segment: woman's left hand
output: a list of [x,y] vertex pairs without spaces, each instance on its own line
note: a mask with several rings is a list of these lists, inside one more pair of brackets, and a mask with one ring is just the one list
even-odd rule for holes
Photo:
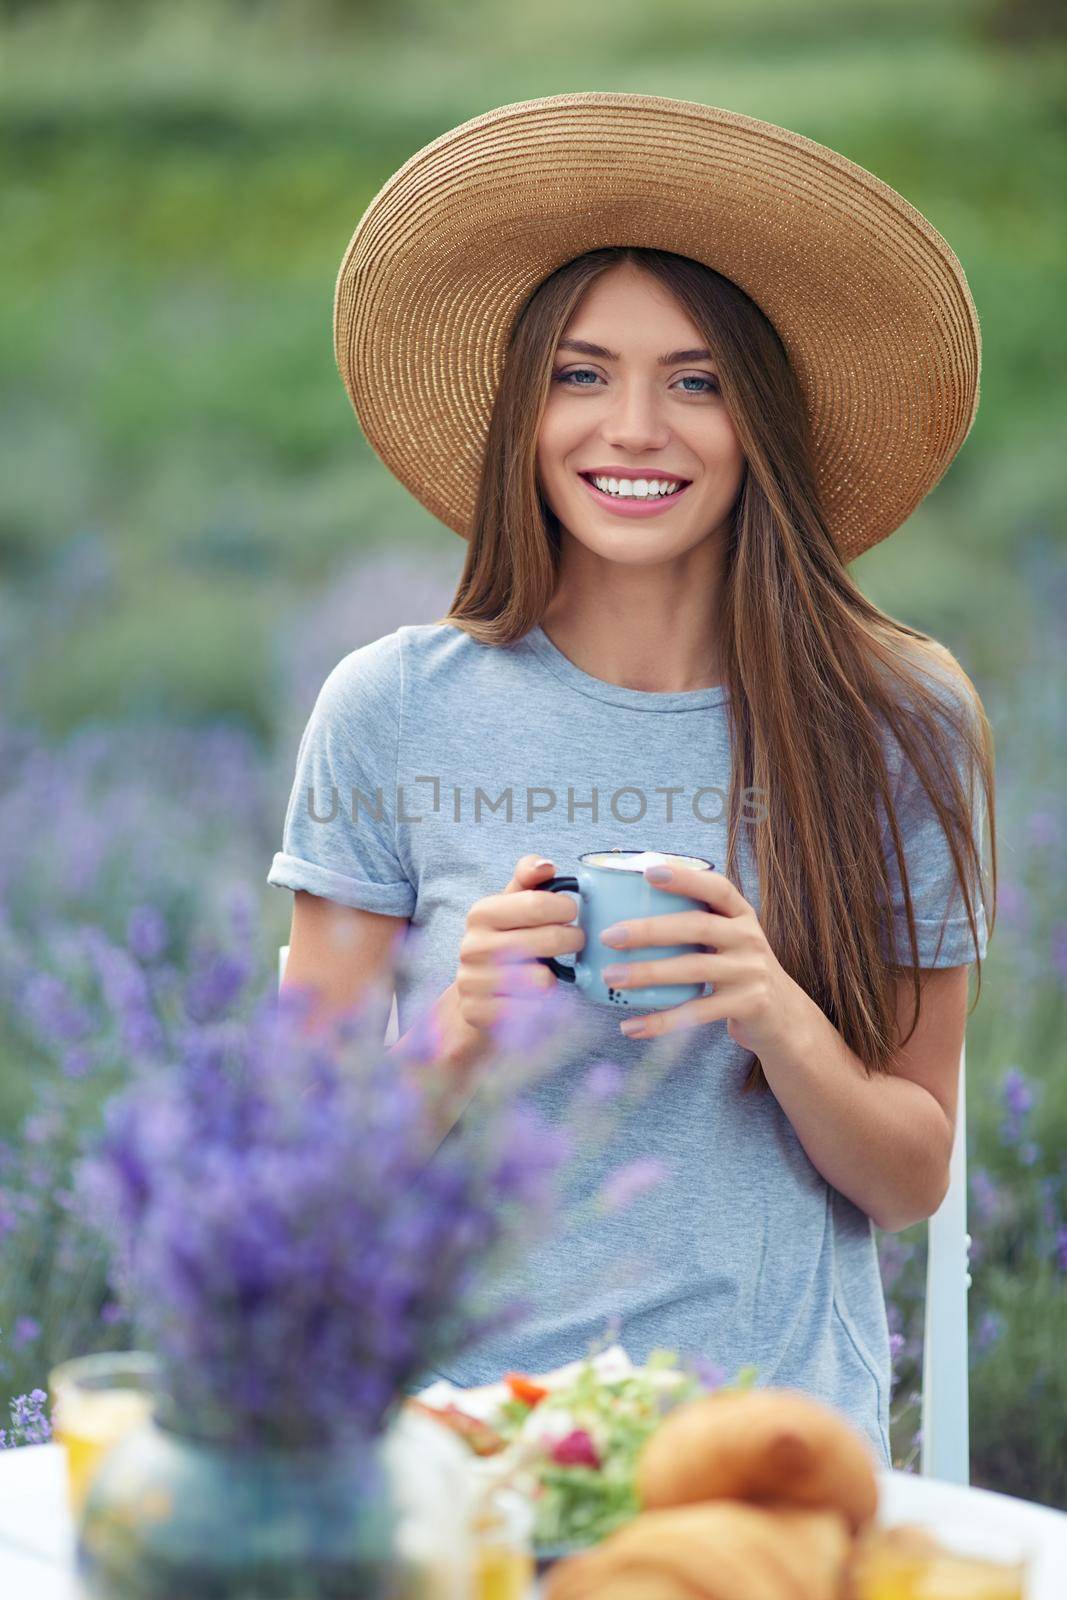
[[707,903],[708,911],[693,909],[628,920],[612,925],[624,935],[617,941],[600,937],[609,950],[658,945],[698,944],[708,947],[698,952],[620,964],[617,976],[612,968],[604,968],[604,980],[618,988],[634,988],[661,983],[710,983],[715,993],[623,1022],[621,1029],[629,1037],[645,1038],[726,1019],[728,1034],[737,1044],[759,1056],[784,1044],[799,1016],[804,992],[781,966],[770,947],[754,910],[728,878],[715,870],[674,866],[646,868],[645,877],[650,883]]

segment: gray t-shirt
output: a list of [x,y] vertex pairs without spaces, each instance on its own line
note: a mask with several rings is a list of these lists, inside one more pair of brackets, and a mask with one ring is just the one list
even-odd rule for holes
[[[512,646],[486,646],[451,624],[407,625],[345,656],[326,678],[300,744],[283,837],[267,882],[353,906],[408,917],[412,928],[396,1001],[401,1033],[454,979],[466,915],[474,900],[503,890],[519,857],[533,851],[572,873],[582,852],[612,846],[690,853],[725,866],[730,757],[724,687],[653,693],[610,684],[578,668],[537,626]],[[717,1021],[673,1035],[674,1058],[647,1098],[630,1107],[605,1145],[583,1163],[568,1196],[592,1196],[608,1172],[638,1157],[660,1158],[668,1177],[617,1212],[584,1209],[581,1224],[529,1251],[500,1291],[532,1299],[536,1310],[520,1324],[465,1351],[439,1375],[465,1385],[492,1381],[509,1369],[542,1372],[582,1356],[614,1317],[616,1336],[638,1364],[657,1346],[699,1352],[733,1374],[748,1362],[759,1367],[758,1383],[795,1386],[829,1402],[851,1418],[889,1465],[890,1348],[872,1221],[814,1168],[774,1095],[739,1093],[753,1059]],[[973,949],[947,846],[932,807],[894,741],[887,749],[905,844],[922,965],[951,966],[973,960]],[[521,1092],[554,1123],[592,1063],[608,1059],[634,1075],[664,1041],[630,1040],[618,1031],[618,1014],[566,987],[576,1026],[565,1061]],[[759,890],[753,858],[742,839],[739,889],[759,913]],[[985,924],[978,906],[980,950],[985,957]],[[936,939],[946,911],[950,919],[939,950]],[[908,960],[902,930],[897,960]]]

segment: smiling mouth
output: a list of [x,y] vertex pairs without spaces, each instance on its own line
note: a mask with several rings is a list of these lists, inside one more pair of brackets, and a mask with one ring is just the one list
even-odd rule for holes
[[[577,474],[601,500],[622,507],[666,507],[679,500],[690,485],[691,480],[678,479],[676,488],[667,493],[657,491],[638,493],[632,491],[614,492],[599,487],[592,476],[586,473]],[[619,483],[624,482],[633,483],[641,481],[672,481],[665,478],[660,480],[611,480]]]

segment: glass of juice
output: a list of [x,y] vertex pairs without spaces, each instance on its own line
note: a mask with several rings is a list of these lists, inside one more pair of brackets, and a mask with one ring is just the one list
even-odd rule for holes
[[854,1589],[856,1600],[1028,1600],[1028,1576],[1032,1570],[1033,1548],[1026,1538],[1015,1531],[981,1521],[976,1519],[937,1519],[869,1530],[857,1550]]
[[157,1359],[146,1351],[104,1352],[75,1358],[57,1365],[49,1375],[54,1439],[66,1449],[68,1496],[72,1517],[79,1520],[92,1478],[107,1451],[151,1414],[159,1373]]
[[536,1570],[532,1547],[534,1511],[529,1499],[514,1488],[502,1485],[489,1490],[480,1497],[471,1521],[475,1578],[473,1593],[477,1600],[525,1600],[531,1592]]

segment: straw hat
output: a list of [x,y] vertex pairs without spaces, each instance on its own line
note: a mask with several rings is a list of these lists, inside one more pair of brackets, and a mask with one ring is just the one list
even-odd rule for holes
[[468,539],[489,421],[514,316],[535,286],[556,267],[593,248],[629,244],[671,251],[699,260],[737,284],[765,312],[783,341],[807,402],[815,449],[817,480],[833,537],[845,562],[891,534],[939,481],[968,434],[978,405],[981,343],[977,313],[960,262],[937,230],[889,185],[834,151],[783,127],[723,108],[653,95],[588,91],[505,104],[462,123],[413,154],[376,194],[357,225],[338,272],[334,305],[334,345],[339,371],[368,442],[391,472],[443,523]]

